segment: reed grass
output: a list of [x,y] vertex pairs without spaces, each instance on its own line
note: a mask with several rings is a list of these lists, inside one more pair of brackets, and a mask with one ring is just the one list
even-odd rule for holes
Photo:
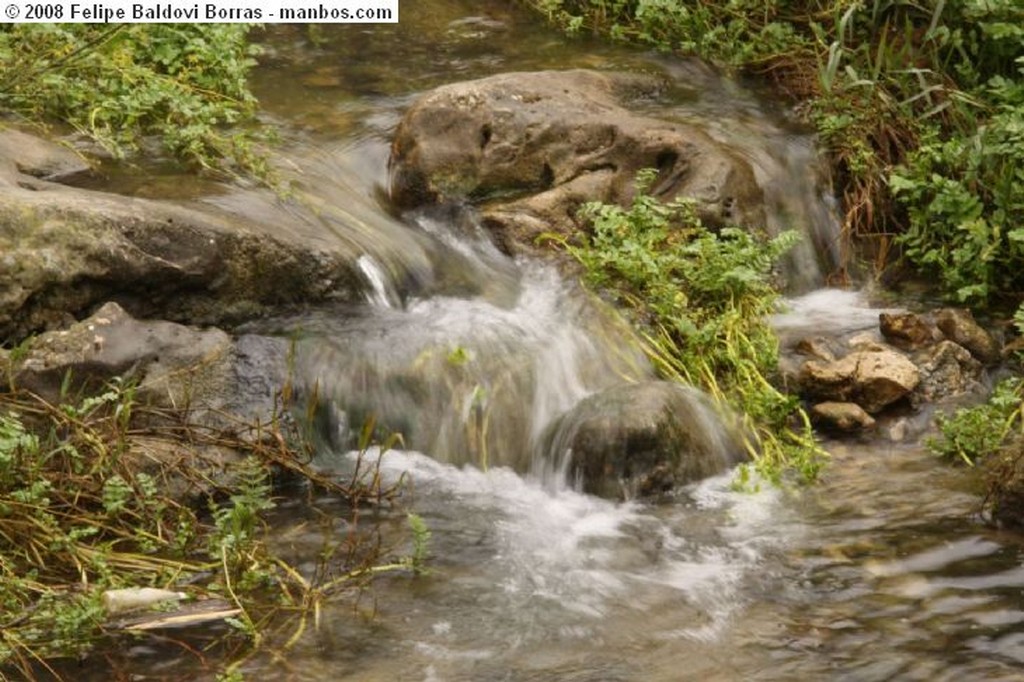
[[[422,570],[423,548],[405,560],[382,559],[380,543],[356,530],[359,509],[396,502],[402,484],[385,485],[374,462],[362,461],[345,481],[312,468],[308,446],[282,410],[271,424],[239,424],[236,430],[215,429],[190,423],[186,414],[136,404],[131,384],[113,381],[101,394],[55,404],[24,390],[0,392],[0,679],[60,679],[58,660],[85,655],[101,641],[116,641],[119,631],[102,606],[101,595],[112,588],[153,587],[184,591],[191,601],[225,597],[238,609],[230,621],[243,636],[246,656],[266,645],[261,633],[283,612],[303,614],[384,572]],[[303,577],[284,557],[271,552],[266,542],[266,513],[275,506],[275,496],[297,486],[339,499],[351,513],[348,535],[339,540],[326,539],[317,575]]]

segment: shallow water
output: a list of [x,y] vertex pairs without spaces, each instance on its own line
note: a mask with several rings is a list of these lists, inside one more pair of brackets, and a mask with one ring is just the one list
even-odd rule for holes
[[[1024,579],[1020,538],[988,529],[975,516],[980,499],[969,474],[938,462],[916,445],[827,443],[834,456],[821,484],[806,490],[733,491],[731,472],[682,490],[667,504],[615,503],[584,495],[523,461],[523,447],[500,448],[516,438],[528,444],[546,421],[588,394],[625,377],[650,373],[600,307],[543,265],[505,260],[461,214],[391,215],[385,200],[389,133],[415,94],[439,84],[503,71],[581,66],[642,69],[668,74],[684,83],[660,111],[667,116],[703,121],[714,136],[736,140],[768,187],[777,228],[793,224],[813,236],[791,271],[797,293],[823,281],[823,271],[836,261],[833,218],[813,161],[813,142],[755,94],[705,67],[559,36],[505,2],[448,0],[405,7],[399,26],[268,28],[268,52],[257,75],[258,94],[284,140],[282,155],[295,170],[306,207],[296,211],[252,190],[233,188],[197,194],[220,206],[259,214],[277,210],[285,227],[326,240],[352,240],[364,250],[365,303],[266,323],[263,331],[300,335],[297,362],[302,377],[334,406],[319,464],[344,471],[351,467],[349,413],[368,411],[408,418],[408,450],[383,453],[385,475],[410,481],[400,507],[363,517],[364,527],[377,528],[396,556],[411,551],[406,511],[421,515],[432,532],[428,575],[385,575],[358,598],[326,606],[318,629],[309,629],[283,657],[261,652],[242,665],[248,680],[576,681],[659,680],[1019,680],[1024,659]],[[138,680],[213,679],[221,661],[216,651],[201,657],[146,640],[76,674],[83,680],[129,679]],[[879,312],[854,293],[825,291],[798,298],[777,321],[783,335],[868,328]],[[325,530],[299,497],[281,501],[272,540],[306,574],[314,572],[319,551],[340,529]],[[484,461],[465,427],[488,400],[500,401],[505,420]],[[319,515],[342,519],[348,511],[330,500],[317,500]],[[286,620],[269,643],[280,645],[292,633]]]

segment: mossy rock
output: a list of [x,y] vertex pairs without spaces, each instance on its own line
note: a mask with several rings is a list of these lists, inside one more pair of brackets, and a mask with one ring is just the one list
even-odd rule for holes
[[89,314],[104,301],[116,301],[135,316],[201,324],[231,324],[280,306],[327,299],[359,300],[361,281],[356,264],[357,250],[298,238],[269,221],[263,222],[212,207],[148,200],[66,186],[37,175],[54,166],[47,161],[61,149],[53,143],[23,135],[34,142],[23,147],[0,146],[0,342],[12,345],[31,333],[62,327]]
[[1002,527],[1020,530],[1024,530],[1024,437],[1018,436],[984,460],[988,493],[986,505],[988,513],[992,521]]
[[675,487],[715,475],[744,460],[745,454],[740,442],[715,411],[706,396],[695,389],[667,381],[652,381],[618,386],[588,397],[554,423],[547,434],[545,456],[557,462],[568,458],[569,481],[579,480],[585,492],[613,499],[656,496],[668,492]]

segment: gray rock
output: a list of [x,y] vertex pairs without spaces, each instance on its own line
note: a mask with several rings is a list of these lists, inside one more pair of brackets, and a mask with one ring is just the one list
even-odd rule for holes
[[38,140],[23,151],[0,148],[0,339],[18,340],[33,332],[64,326],[105,301],[116,300],[135,315],[203,324],[234,323],[275,306],[331,298],[357,299],[361,283],[355,263],[358,253],[341,245],[324,245],[289,232],[280,225],[263,222],[212,207],[192,207],[68,187],[24,174],[21,169],[41,173],[61,166],[46,160],[46,155],[67,152],[57,145]]
[[90,317],[63,330],[44,333],[35,339],[13,367],[13,384],[56,401],[64,388],[73,394],[93,392],[118,376],[136,382],[135,399],[152,406],[172,408],[190,416],[192,422],[225,426],[228,413],[239,420],[230,422],[241,429],[248,428],[247,420],[268,422],[274,409],[274,396],[285,381],[286,341],[256,337],[244,337],[236,343],[220,329],[199,329],[170,322],[136,320],[115,303],[108,303]]
[[[65,181],[91,172],[91,167],[83,158],[70,149],[14,129],[2,129],[0,133],[0,164],[8,166],[5,170],[9,176],[17,173],[32,178],[50,181]],[[26,185],[33,186],[30,180],[22,180]]]
[[575,212],[584,201],[629,202],[633,195],[636,171],[649,166],[660,172],[651,191],[664,200],[680,195],[695,198],[701,216],[712,224],[764,225],[762,194],[749,164],[701,131],[681,123],[658,120],[629,111],[622,104],[656,96],[663,83],[651,77],[580,70],[560,72],[512,73],[440,87],[420,98],[405,115],[395,134],[390,161],[391,196],[400,206],[409,207],[452,199],[482,202],[481,216],[508,250],[531,244],[538,233],[555,231],[567,235],[576,229]]
[[549,431],[546,450],[551,461],[562,461],[569,456],[570,477],[582,481],[583,491],[611,498],[657,495],[677,486],[719,473],[744,459],[744,451],[737,438],[724,425],[704,395],[694,389],[668,382],[649,382],[615,387],[586,398],[558,420]]
[[115,377],[133,378],[139,382],[137,396],[150,404],[187,409],[197,399],[206,398],[211,384],[222,374],[231,350],[231,340],[224,332],[216,329],[200,330],[169,322],[135,320],[116,303],[108,303],[87,319],[72,325],[65,330],[47,332],[36,338],[14,368],[14,383],[54,401],[58,398],[66,375],[71,374],[72,380],[66,387],[75,392],[96,390]]
[[913,395],[914,402],[919,404],[939,401],[964,394],[981,390],[980,377],[983,369],[980,363],[963,347],[949,340],[944,340],[934,346],[922,352],[916,359],[922,378]]
[[987,331],[978,324],[969,310],[957,308],[947,308],[935,312],[936,324],[946,338],[965,348],[985,365],[994,365],[1001,361],[1001,350],[998,341]]

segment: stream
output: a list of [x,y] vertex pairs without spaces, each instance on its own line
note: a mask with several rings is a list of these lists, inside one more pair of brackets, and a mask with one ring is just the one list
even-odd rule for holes
[[[177,192],[241,212],[278,215],[283,230],[321,240],[350,240],[361,248],[366,301],[261,323],[257,331],[296,337],[296,371],[303,387],[326,403],[319,466],[344,473],[353,467],[352,442],[366,416],[375,415],[382,429],[403,433],[404,446],[379,454],[383,475],[409,486],[399,510],[379,512],[377,530],[396,554],[410,551],[406,511],[421,516],[431,531],[428,574],[386,574],[356,600],[330,603],[284,658],[258,654],[240,668],[247,678],[264,682],[348,680],[483,681],[856,680],[1012,680],[1024,675],[1024,569],[1021,538],[985,527],[976,517],[980,501],[972,475],[937,461],[919,445],[875,441],[825,442],[833,457],[819,485],[803,490],[733,491],[733,471],[678,490],[667,504],[616,503],[578,493],[534,445],[551,419],[601,388],[654,375],[644,358],[630,349],[629,334],[599,303],[543,263],[510,260],[491,245],[469,211],[445,209],[395,216],[385,200],[390,133],[416,95],[437,85],[509,71],[580,67],[663,73],[683,85],[657,105],[659,115],[700,124],[715,138],[729,140],[752,165],[764,189],[773,229],[797,226],[808,236],[787,266],[792,307],[779,321],[781,331],[877,324],[877,309],[861,294],[822,289],[826,274],[839,259],[835,211],[809,135],[792,125],[771,97],[703,66],[580,39],[570,42],[509,2],[441,0],[403,5],[398,26],[270,27],[254,86],[267,117],[280,131],[282,149],[307,212],[292,211],[252,189],[179,185],[174,177],[124,178],[139,195]],[[273,546],[309,574],[330,532],[296,500],[283,500],[274,516]],[[116,662],[135,680],[216,679],[194,656],[142,641]],[[318,515],[345,514],[337,504],[321,500]],[[108,670],[85,670],[80,680],[110,679]]]

